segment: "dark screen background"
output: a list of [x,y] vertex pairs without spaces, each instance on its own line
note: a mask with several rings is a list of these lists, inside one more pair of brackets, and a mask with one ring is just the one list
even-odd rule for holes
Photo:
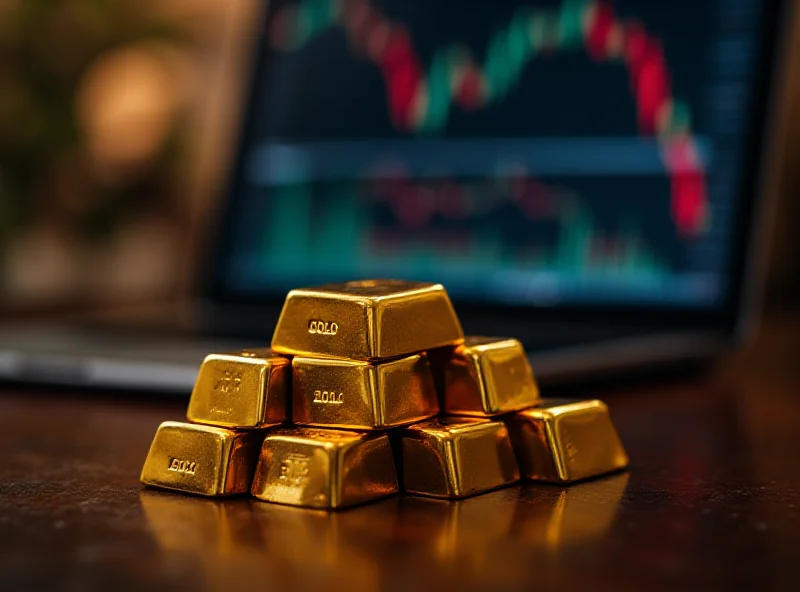
[[[712,308],[724,300],[730,266],[758,44],[761,4],[755,0],[646,2],[414,1],[404,0],[339,3],[328,0],[284,0],[270,3],[247,135],[232,243],[225,262],[229,290],[246,295],[281,293],[295,285],[373,276],[442,281],[454,296],[478,301],[547,304],[653,304]],[[674,122],[659,132],[642,124],[640,108],[652,77],[634,80],[629,51],[609,41],[600,56],[588,46],[599,10],[612,15],[605,39],[634,28],[644,31],[651,50],[659,52]],[[445,115],[427,126],[419,116],[399,122],[391,101],[411,88],[428,102],[445,99]],[[459,102],[456,79],[465,62],[485,85],[506,71],[502,92],[487,92],[468,109]],[[383,28],[387,38],[403,32],[417,70],[376,42],[364,41]],[[695,151],[692,170],[671,166],[669,154],[679,142]],[[520,50],[520,32],[536,28],[542,40]],[[564,33],[565,24],[579,22],[579,32]],[[366,10],[368,18],[355,19],[355,10]],[[525,58],[510,58],[522,50]]]

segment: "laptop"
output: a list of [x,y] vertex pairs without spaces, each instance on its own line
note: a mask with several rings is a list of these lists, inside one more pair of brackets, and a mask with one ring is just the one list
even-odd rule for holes
[[44,326],[7,329],[0,336],[0,379],[189,394],[204,353],[269,343],[285,293],[292,288],[362,278],[399,278],[443,283],[468,333],[515,336],[525,344],[538,379],[546,383],[688,359],[708,359],[741,342],[753,327],[769,199],[769,167],[783,50],[782,27],[792,19],[781,2],[754,0],[673,0],[656,2],[576,0],[273,0],[266,6],[255,46],[257,52],[230,186],[221,204],[198,292],[201,312],[191,334]]

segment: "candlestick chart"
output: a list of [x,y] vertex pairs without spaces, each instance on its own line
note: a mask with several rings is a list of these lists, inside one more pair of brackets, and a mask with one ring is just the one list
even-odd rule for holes
[[[403,277],[448,278],[453,286],[463,282],[467,269],[477,278],[486,278],[500,270],[513,274],[536,270],[541,274],[554,274],[577,282],[591,275],[597,281],[626,278],[656,290],[666,282],[670,261],[660,259],[647,246],[640,220],[630,217],[622,221],[600,220],[586,207],[577,193],[567,187],[543,184],[530,177],[502,177],[465,183],[446,178],[421,181],[404,178],[380,179],[354,186],[348,183],[326,184],[325,189],[312,193],[306,185],[292,185],[279,189],[281,199],[273,201],[266,218],[264,257],[271,269],[283,275],[303,274],[312,260],[317,275],[332,280],[360,271],[369,275],[389,275]],[[503,229],[502,236],[493,230],[497,226]]]
[[454,292],[486,299],[526,300],[529,286],[558,286],[559,297],[652,301],[720,298],[728,236],[732,231],[736,169],[746,121],[722,118],[746,102],[744,65],[751,54],[753,0],[680,0],[650,3],[625,0],[271,0],[263,27],[263,61],[259,67],[244,174],[248,180],[235,241],[241,255],[230,266],[236,281],[262,287],[372,275],[444,280]]
[[488,42],[483,64],[479,66],[467,45],[449,45],[435,51],[427,68],[422,64],[410,33],[404,25],[394,22],[367,0],[299,0],[282,6],[271,21],[269,38],[274,47],[284,51],[298,51],[318,34],[330,27],[342,27],[354,52],[369,59],[380,70],[386,86],[389,111],[394,124],[398,129],[427,134],[439,132],[446,126],[449,112],[456,107],[471,112],[501,99],[520,81],[524,66],[542,53],[557,53],[584,50],[596,61],[620,61],[627,70],[640,132],[658,136],[666,170],[672,186],[672,217],[678,229],[687,236],[702,231],[706,224],[707,208],[705,180],[691,129],[691,117],[686,104],[675,98],[671,90],[668,68],[660,42],[638,20],[618,20],[611,4],[589,0],[564,0],[559,8],[538,11],[524,5],[514,13],[507,25],[500,27]]

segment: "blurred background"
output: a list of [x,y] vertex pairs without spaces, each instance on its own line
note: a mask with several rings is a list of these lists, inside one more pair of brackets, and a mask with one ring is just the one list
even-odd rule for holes
[[[252,54],[252,36],[261,19],[262,2],[251,0],[0,0],[0,311],[6,315],[45,309],[156,302],[187,297],[195,284],[217,202],[224,195],[226,175],[233,156],[242,101]],[[793,305],[798,297],[798,194],[800,190],[800,76],[793,76],[786,88],[784,136],[780,139],[774,188],[779,194],[777,222],[771,234],[767,274],[767,306]],[[800,68],[800,43],[795,32],[792,38],[792,59]]]
[[0,304],[7,310],[144,302],[179,297],[191,286],[194,262],[209,213],[220,193],[225,169],[230,159],[243,81],[251,53],[248,42],[261,8],[256,0],[1,0],[0,5]]

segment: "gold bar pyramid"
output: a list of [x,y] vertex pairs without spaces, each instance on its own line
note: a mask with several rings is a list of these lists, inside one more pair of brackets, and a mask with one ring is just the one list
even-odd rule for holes
[[402,490],[410,494],[451,499],[475,495],[523,480],[563,483],[579,481],[624,468],[629,462],[604,403],[595,400],[569,401],[542,399],[523,346],[515,338],[465,336],[445,289],[439,284],[390,280],[363,280],[290,291],[269,348],[210,354],[202,363],[187,411],[188,422],[164,422],[157,431],[140,476],[144,485],[212,497],[251,493],[257,500],[329,510],[344,508],[381,498]]

